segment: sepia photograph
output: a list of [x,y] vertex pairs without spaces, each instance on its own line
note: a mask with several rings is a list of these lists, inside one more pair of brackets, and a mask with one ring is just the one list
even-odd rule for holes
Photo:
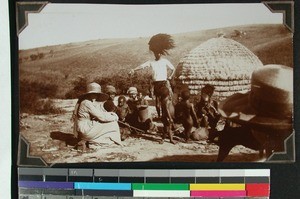
[[266,3],[195,4],[160,4],[138,5],[104,4],[78,4],[21,2],[17,4],[18,63],[19,77],[19,144],[19,165],[29,164],[34,165],[35,157],[49,165],[63,163],[136,162],[273,162],[295,162],[293,116],[294,109],[293,52],[293,12],[277,11],[276,6]]

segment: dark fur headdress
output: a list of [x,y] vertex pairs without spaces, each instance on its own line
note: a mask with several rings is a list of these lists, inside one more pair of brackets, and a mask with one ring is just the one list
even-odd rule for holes
[[163,34],[162,33],[152,36],[148,44],[149,44],[149,49],[155,53],[155,54],[168,55],[168,50],[169,50],[175,47],[174,41],[171,37],[171,36],[167,34]]

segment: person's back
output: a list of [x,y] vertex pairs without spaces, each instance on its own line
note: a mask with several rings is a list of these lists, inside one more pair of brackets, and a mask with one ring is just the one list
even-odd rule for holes
[[152,120],[151,115],[149,111],[148,101],[145,98],[141,93],[140,95],[137,102],[138,119],[139,122],[144,122],[148,120]]
[[78,105],[76,105],[76,116],[75,123],[79,141],[76,147],[81,145],[84,147],[84,151],[88,143],[92,141],[96,143],[109,144],[116,143],[121,144],[119,127],[117,122],[118,116],[113,112],[108,112],[101,108],[98,100],[103,101],[108,100],[108,95],[101,93],[101,86],[96,83],[91,83],[87,85],[87,92],[81,96]]
[[152,61],[149,62],[150,65],[152,69],[152,79],[154,82],[157,81],[167,81],[168,77],[167,70],[169,67],[172,71],[175,70],[174,66],[171,64],[169,60],[160,57],[160,59]]

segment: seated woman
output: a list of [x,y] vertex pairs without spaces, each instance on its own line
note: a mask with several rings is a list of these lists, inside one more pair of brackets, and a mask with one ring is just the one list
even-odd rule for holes
[[78,106],[76,105],[74,125],[76,129],[78,136],[79,141],[78,145],[82,145],[84,150],[90,141],[99,144],[111,144],[115,143],[121,145],[120,131],[118,124],[118,116],[113,112],[107,112],[100,108],[99,101],[104,101],[108,99],[107,95],[101,92],[101,86],[96,83],[91,83],[87,85],[87,92],[79,98]]
[[126,117],[125,121],[130,125],[142,131],[146,132],[146,131],[155,129],[155,125],[153,124],[151,114],[149,113],[149,109],[147,100],[140,96],[138,98],[138,92],[136,87],[130,87],[127,92],[129,96],[129,98],[127,102],[129,108],[129,112]]

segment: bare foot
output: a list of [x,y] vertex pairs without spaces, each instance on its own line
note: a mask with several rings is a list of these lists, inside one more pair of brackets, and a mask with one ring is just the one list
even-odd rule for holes
[[159,144],[163,144],[164,142],[163,138],[162,140],[159,141]]
[[78,151],[79,149],[80,151],[79,147],[82,147],[82,152],[86,152],[88,147],[86,146],[89,146],[85,140],[83,140],[79,141],[75,146],[74,149]]
[[188,143],[192,141],[189,137],[188,139],[185,140],[186,143]]
[[175,145],[177,142],[173,140],[170,140],[171,143]]

